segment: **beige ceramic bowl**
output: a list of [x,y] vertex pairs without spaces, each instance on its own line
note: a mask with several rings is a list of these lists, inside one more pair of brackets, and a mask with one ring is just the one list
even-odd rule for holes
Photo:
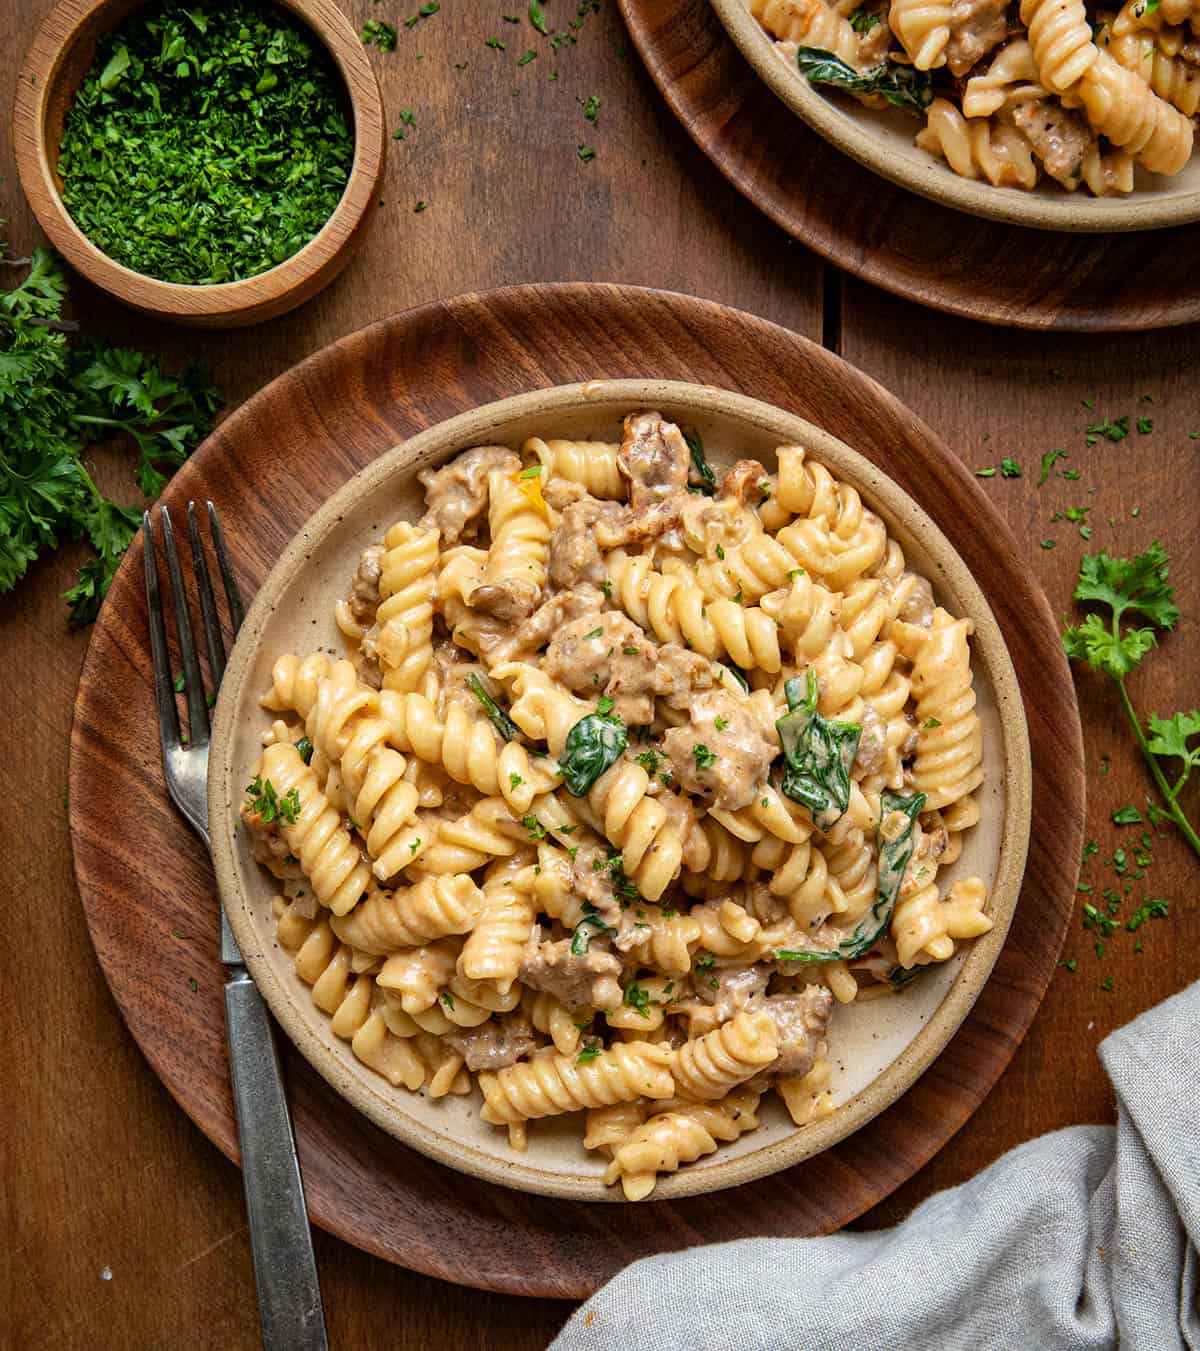
[[1180,174],[1168,179],[1137,169],[1134,193],[1122,198],[1094,198],[1083,188],[1070,194],[1051,181],[1029,192],[960,177],[942,159],[916,147],[913,141],[920,124],[914,116],[898,110],[876,111],[865,108],[851,98],[826,88],[814,88],[792,63],[784,59],[748,9],[745,0],[711,0],[712,6],[737,47],[774,93],[795,113],[833,145],[879,175],[919,195],[975,215],[1015,225],[1063,231],[1099,233],[1137,231],[1184,225],[1200,220],[1200,155],[1196,155]]
[[415,519],[423,509],[416,473],[480,442],[517,445],[530,434],[617,440],[623,414],[647,406],[700,430],[715,466],[751,455],[773,466],[776,445],[800,442],[861,491],[946,606],[974,620],[973,658],[984,737],[983,820],[970,838],[956,872],[980,872],[989,886],[995,928],[954,961],[931,969],[899,996],[836,1009],[831,1039],[836,1113],[803,1131],[795,1129],[773,1095],[759,1130],[659,1183],[655,1197],[675,1197],[727,1187],[785,1168],[836,1143],[899,1098],[947,1044],[982,988],[1005,940],[1022,878],[1030,824],[1031,769],[1026,724],[1015,675],[996,622],[977,584],[936,526],[908,496],[855,451],[796,416],[731,392],[681,383],[623,380],[566,386],[506,399],[451,419],[396,447],[352,479],[300,531],[269,575],[249,611],[228,666],[215,716],[209,774],[209,809],[216,874],[223,904],[252,974],[279,1023],[328,1083],[385,1131],[444,1164],[516,1189],[586,1200],[621,1199],[602,1183],[603,1160],[583,1150],[579,1116],[534,1123],[526,1155],[510,1153],[505,1133],[478,1120],[479,1095],[432,1100],[394,1088],[359,1062],[335,1036],[274,939],[269,907],[274,888],[253,860],[237,811],[268,720],[258,703],[275,661],[283,652],[341,648],[332,614],[365,545],[376,541],[395,518]]

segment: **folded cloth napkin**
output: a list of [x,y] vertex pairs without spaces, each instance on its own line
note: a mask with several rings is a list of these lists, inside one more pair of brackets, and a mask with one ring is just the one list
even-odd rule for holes
[[684,1351],[864,1351],[872,1347],[1111,1349],[1149,1351],[1200,1347],[1200,989],[1199,982],[1113,1033],[1099,1047],[1117,1097],[1117,1125],[1069,1127],[1014,1149],[969,1182],[931,1197],[895,1229],[800,1239],[747,1239],[640,1260],[621,1272],[571,1317],[550,1351],[628,1351],[634,1347],[669,1347]]

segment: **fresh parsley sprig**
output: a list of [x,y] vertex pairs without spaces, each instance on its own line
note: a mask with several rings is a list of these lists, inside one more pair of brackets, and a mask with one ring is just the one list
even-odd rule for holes
[[[1158,541],[1133,559],[1111,559],[1104,553],[1082,556],[1075,599],[1108,608],[1111,616],[1108,621],[1093,611],[1078,625],[1064,624],[1063,641],[1068,656],[1106,674],[1114,681],[1137,744],[1161,794],[1164,807],[1155,811],[1173,822],[1199,857],[1200,838],[1185,813],[1179,799],[1193,769],[1200,765],[1200,743],[1188,744],[1200,736],[1200,710],[1177,713],[1166,719],[1153,712],[1148,719],[1148,735],[1130,699],[1124,680],[1155,645],[1159,633],[1172,630],[1180,614],[1169,579],[1169,558]],[[1172,784],[1164,771],[1164,763],[1178,759],[1182,767]],[[1138,626],[1123,621],[1135,614],[1148,622]]]
[[139,527],[141,505],[123,506],[101,494],[83,462],[85,448],[99,440],[122,435],[139,449],[135,479],[144,496],[157,497],[167,478],[208,431],[220,400],[202,368],[191,364],[177,376],[167,376],[149,356],[92,340],[69,342],[62,311],[67,285],[60,261],[50,249],[35,249],[24,281],[0,294],[0,593],[11,591],[39,556],[56,548],[63,537],[87,538],[97,554],[80,568],[77,584],[67,592],[72,626],[94,621],[123,553]]

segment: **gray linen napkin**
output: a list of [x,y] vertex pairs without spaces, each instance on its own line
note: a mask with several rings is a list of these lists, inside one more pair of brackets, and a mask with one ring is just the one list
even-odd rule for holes
[[865,1351],[869,1348],[1125,1348],[1131,1351],[1200,1348],[1200,987],[1197,983],[1113,1033],[1100,1046],[1100,1056],[1117,1095],[1117,1125],[1070,1127],[1014,1149],[969,1182],[931,1197],[894,1229],[807,1239],[747,1239],[641,1260],[624,1270],[571,1317],[550,1351],[628,1351],[635,1347],[670,1347],[680,1351]]

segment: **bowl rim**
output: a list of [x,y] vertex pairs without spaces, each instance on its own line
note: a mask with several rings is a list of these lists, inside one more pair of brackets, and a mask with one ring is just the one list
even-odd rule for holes
[[763,30],[743,0],[710,0],[713,10],[737,48],[775,95],[824,139],[868,169],[904,189],[942,205],[1005,224],[1072,233],[1133,233],[1192,224],[1200,219],[1200,187],[1182,195],[1158,198],[1136,192],[1125,198],[1081,198],[1064,190],[1058,197],[963,178],[931,154],[927,167],[891,154],[870,125],[849,114],[837,99],[819,92],[777,55],[772,38]]
[[777,438],[777,444],[803,443],[921,541],[975,623],[974,646],[987,668],[995,696],[1005,770],[1005,814],[990,908],[995,927],[973,943],[945,996],[907,1047],[868,1085],[828,1117],[748,1154],[661,1178],[653,1197],[671,1199],[723,1189],[782,1170],[835,1145],[898,1100],[949,1043],[983,988],[1003,946],[1019,896],[1031,828],[1032,770],[1027,726],[1017,678],[998,625],[977,582],[936,524],[898,484],[848,445],[800,417],[753,398],[713,386],[651,379],[607,379],[573,383],[511,396],[457,414],[400,443],[353,476],[314,513],[287,545],[252,601],[228,660],[212,724],[208,784],[211,851],[220,899],[252,977],[274,1015],[294,1044],[331,1087],[386,1133],[439,1162],[486,1181],[537,1194],[587,1201],[621,1201],[598,1177],[527,1167],[518,1155],[504,1164],[471,1144],[431,1128],[404,1111],[402,1092],[362,1066],[362,1077],[348,1069],[352,1053],[344,1042],[332,1051],[315,1032],[312,999],[277,972],[269,955],[276,941],[260,929],[241,873],[237,829],[241,784],[233,781],[230,751],[247,698],[257,706],[260,690],[247,688],[264,627],[282,603],[299,566],[340,528],[342,518],[364,497],[378,493],[397,477],[473,445],[504,439],[505,427],[532,415],[549,419],[587,407],[687,406],[709,415],[733,418]]
[[251,277],[213,284],[169,282],[131,269],[105,253],[80,228],[63,202],[46,135],[46,116],[67,55],[80,39],[82,31],[107,8],[116,11],[107,31],[149,0],[60,0],[42,22],[28,49],[17,80],[13,109],[13,131],[19,181],[36,218],[57,251],[84,277],[122,302],[167,318],[193,320],[234,315],[275,301],[313,283],[348,246],[374,202],[386,152],[384,109],[377,78],[355,29],[333,0],[269,0],[308,30],[325,51],[343,83],[352,119],[354,154],[344,190],[325,224],[301,249],[274,266]]

